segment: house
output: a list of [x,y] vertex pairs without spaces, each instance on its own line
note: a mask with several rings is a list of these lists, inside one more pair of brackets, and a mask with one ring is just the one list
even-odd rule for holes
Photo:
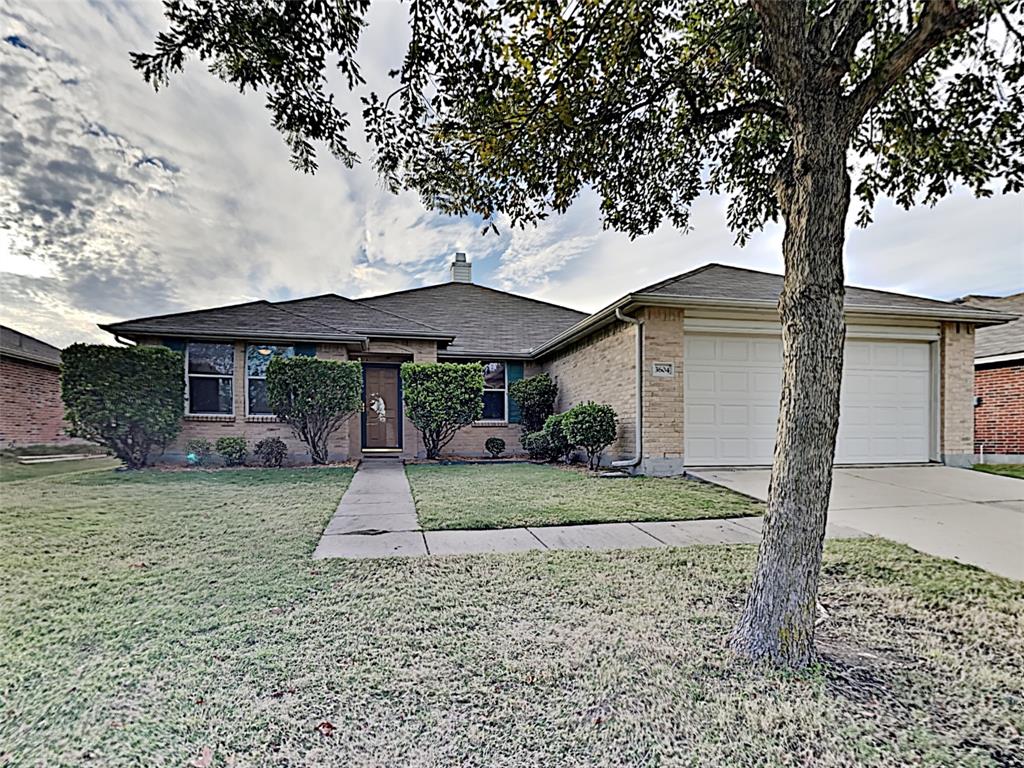
[[0,447],[17,447],[40,444],[52,445],[71,441],[64,431],[63,412],[60,390],[60,349],[6,326],[0,326]]
[[975,406],[974,414],[975,450],[980,460],[990,463],[1024,463],[1024,292],[1003,297],[981,296],[968,296],[958,301],[971,306],[1017,315],[1017,319],[1005,324],[979,328],[976,337],[974,365],[974,384]]
[[[404,361],[480,361],[485,365],[484,419],[460,431],[447,449],[450,454],[482,455],[486,438],[500,436],[511,449],[519,446],[518,412],[507,391],[512,380],[546,371],[558,382],[560,411],[586,399],[611,404],[619,415],[619,435],[605,458],[626,461],[648,475],[676,474],[687,466],[770,464],[780,395],[781,339],[776,307],[782,276],[713,263],[630,293],[593,315],[475,284],[465,254],[457,254],[447,283],[354,300],[332,294],[281,302],[263,301],[101,325],[117,337],[145,344],[162,344],[186,353],[187,424],[169,454],[180,455],[184,441],[197,436],[243,435],[253,441],[272,434],[284,438],[296,455],[304,451],[269,411],[265,395],[266,362],[275,354],[362,360],[367,409],[335,438],[330,450],[336,457],[422,456],[418,434],[403,415],[397,366]],[[975,328],[1011,320],[1011,316],[987,309],[862,288],[849,288],[845,302],[848,334],[837,461],[844,464],[941,462],[967,464],[973,453],[973,368]]]

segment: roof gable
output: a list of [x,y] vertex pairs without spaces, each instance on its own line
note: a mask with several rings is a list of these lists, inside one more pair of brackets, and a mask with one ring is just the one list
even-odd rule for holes
[[61,362],[61,349],[9,327],[0,325],[0,356],[29,361],[49,366],[59,366]]
[[[776,303],[781,292],[784,279],[782,275],[713,263],[633,292],[638,296],[659,296],[702,301],[719,299],[728,302],[738,301]],[[846,286],[845,306],[846,310],[891,311],[894,315],[903,312],[920,312],[932,310],[954,319],[959,314],[978,314],[974,312],[960,312],[960,305],[949,302],[904,294],[852,286]]]
[[569,308],[471,283],[451,282],[358,299],[360,303],[410,316],[448,332],[456,338],[446,352],[458,355],[526,355],[530,350],[581,321],[587,314]]
[[967,305],[980,308],[1019,315],[1016,319],[1005,324],[980,328],[976,331],[975,358],[994,357],[1019,353],[1024,355],[1024,292],[1003,297],[979,296],[968,296],[961,300]]

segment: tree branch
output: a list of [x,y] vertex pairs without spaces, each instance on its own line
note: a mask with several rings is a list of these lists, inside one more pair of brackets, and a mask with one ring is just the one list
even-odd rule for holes
[[903,76],[924,56],[942,43],[969,28],[984,18],[980,8],[960,9],[956,0],[926,0],[917,24],[904,41],[883,60],[874,67],[871,72],[845,99],[847,107],[847,129],[852,130],[860,121]]
[[776,81],[786,91],[800,80],[804,67],[803,51],[805,46],[804,27],[806,16],[806,0],[752,0],[752,7],[760,20],[765,34],[768,58],[768,66]]

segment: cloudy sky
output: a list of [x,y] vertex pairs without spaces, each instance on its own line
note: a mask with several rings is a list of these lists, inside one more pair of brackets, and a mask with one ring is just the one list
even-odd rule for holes
[[[349,171],[324,156],[320,173],[308,177],[292,170],[287,152],[257,94],[242,96],[194,64],[157,95],[129,65],[129,50],[150,50],[154,34],[164,26],[158,2],[4,0],[0,12],[0,322],[62,346],[77,340],[111,340],[95,323],[262,298],[281,299],[334,291],[352,297],[443,281],[453,251],[469,252],[478,282],[591,311],[628,291],[710,261],[781,272],[781,229],[773,226],[739,249],[724,224],[725,199],[705,198],[694,210],[694,231],[684,234],[667,227],[636,241],[602,230],[594,200],[583,198],[569,213],[536,229],[481,236],[475,222],[438,216],[423,209],[414,195],[390,196],[365,164]],[[1024,289],[1024,202],[1019,196],[977,200],[962,192],[934,207],[905,212],[883,202],[869,230],[850,229],[846,268],[850,283],[948,299],[967,293],[1007,293]],[[370,84],[379,83],[403,47],[406,8],[383,0],[374,4],[360,57]]]

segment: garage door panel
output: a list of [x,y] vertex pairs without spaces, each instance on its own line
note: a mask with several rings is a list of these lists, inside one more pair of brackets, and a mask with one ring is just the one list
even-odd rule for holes
[[[685,376],[685,435],[686,460],[688,464],[771,464],[781,388],[781,341],[776,338],[689,334],[686,341]],[[931,351],[928,343],[854,340],[846,345],[836,459],[837,463],[915,462],[928,460],[930,448]]]

